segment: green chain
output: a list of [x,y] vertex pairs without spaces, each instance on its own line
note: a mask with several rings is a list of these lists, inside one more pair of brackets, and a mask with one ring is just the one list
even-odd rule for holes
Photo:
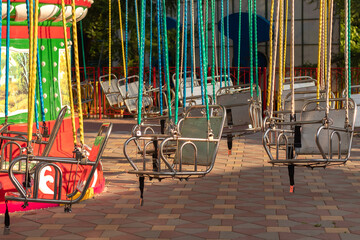
[[[203,65],[204,73],[204,83],[203,81],[204,86],[205,94],[204,92],[205,97],[206,113],[207,120],[209,120],[209,106],[208,102],[207,85],[207,73],[206,68],[208,60],[207,55],[204,50],[203,52],[202,50],[203,62],[202,64],[201,62],[199,63]],[[203,13],[201,0],[197,0],[199,1],[199,16],[201,33],[201,37],[200,42],[201,40],[201,47],[204,48],[205,44],[204,34],[203,23],[202,13]]]
[[237,85],[241,84],[240,83],[240,64],[241,48],[241,20],[242,2],[243,1],[239,0],[239,24],[238,41],[238,66],[237,64],[238,69],[237,80]]
[[140,49],[139,56],[140,60],[139,79],[138,100],[138,118],[137,120],[139,126],[141,123],[142,103],[143,86],[144,72],[144,64],[145,36],[145,20],[146,4],[146,0],[142,0],[141,7],[141,26],[140,45]]
[[255,69],[256,87],[256,95],[258,99],[260,94],[259,89],[259,83],[258,66],[258,56],[257,33],[257,5],[256,0],[254,0],[253,12],[254,16],[254,42],[255,60]]
[[162,7],[163,13],[163,33],[165,52],[165,76],[167,88],[168,98],[167,96],[168,104],[168,114],[170,121],[172,118],[171,104],[170,89],[169,65],[168,54],[168,43],[167,30],[166,15],[166,11],[165,0],[163,0],[163,9]]
[[215,95],[216,95],[215,90],[215,0],[211,0],[212,9],[211,10],[212,31],[212,73],[211,71],[212,76],[212,80],[213,96],[214,102],[216,98]]
[[[176,42],[176,76],[175,103],[175,112],[174,121],[176,125],[178,122],[178,114],[179,88],[179,74],[180,54],[180,21],[181,4],[180,0],[177,0],[177,17]],[[183,77],[186,78],[186,76]]]
[[249,40],[250,58],[250,92],[251,100],[253,97],[253,69],[253,37],[252,14],[252,1],[250,0],[248,0],[248,8],[249,26]]

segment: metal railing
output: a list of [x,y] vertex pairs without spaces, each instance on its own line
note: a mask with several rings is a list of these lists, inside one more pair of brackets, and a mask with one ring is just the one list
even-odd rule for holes
[[[86,67],[87,79],[85,79],[84,69],[80,68],[81,81],[86,81],[86,80],[92,84],[93,90],[91,94],[93,94],[93,102],[83,103],[87,105],[84,109],[84,116],[101,119],[102,118],[115,117],[129,115],[126,111],[113,109],[107,102],[105,96],[100,87],[99,81],[99,77],[109,73],[109,68],[107,67],[100,68],[94,67]],[[345,68],[332,68],[331,73],[331,89],[335,96],[336,97],[341,97],[342,92],[345,87],[344,79],[345,79]],[[234,84],[244,84],[249,83],[250,75],[250,67],[244,67],[238,68],[233,66],[230,70],[230,78]],[[145,67],[144,74],[144,84],[155,89],[159,84],[159,69],[155,67],[150,69]],[[263,100],[262,107],[266,110],[267,88],[267,67],[258,68],[258,79],[260,88],[262,89],[261,96]],[[304,67],[295,68],[295,76],[308,76],[316,79],[317,75],[317,68]],[[352,68],[352,84],[355,85],[360,84],[360,68]],[[122,67],[111,67],[111,73],[116,75],[118,79],[124,77],[124,71]],[[139,74],[139,67],[128,67],[128,76],[137,75]],[[165,76],[164,68],[161,69],[162,82],[163,86],[165,83]],[[200,69],[196,67],[194,73],[198,79],[200,76]],[[155,106],[158,103],[158,95],[154,94],[153,98]],[[285,77],[289,77],[290,73],[290,68],[285,68]],[[175,73],[175,67],[170,67],[170,76]],[[210,66],[207,70],[208,76],[211,76],[211,69]],[[172,81],[170,79],[170,83],[172,90],[174,87]],[[236,79],[240,70],[239,79]],[[186,71],[191,71],[189,67]],[[150,73],[151,71],[151,79],[149,79]],[[220,79],[215,79],[216,81],[220,81]],[[274,89],[278,89],[276,85]],[[220,72],[219,70],[215,72]]]

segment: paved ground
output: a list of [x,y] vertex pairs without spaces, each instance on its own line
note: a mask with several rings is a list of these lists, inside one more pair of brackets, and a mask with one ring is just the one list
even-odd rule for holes
[[[123,142],[129,136],[127,132],[131,129],[131,120],[113,120],[116,124],[103,159],[105,176],[107,180],[105,192],[74,206],[72,213],[64,213],[62,207],[11,214],[11,230],[9,235],[0,235],[0,239],[187,239],[282,239],[287,240],[304,239],[360,239],[360,181],[359,162],[349,162],[345,166],[316,169],[296,168],[296,194],[289,194],[287,168],[273,167],[267,163],[267,157],[262,147],[259,134],[248,136],[235,140],[233,154],[227,157],[226,141],[222,141],[214,170],[204,178],[182,182],[174,180],[146,182],[144,207],[139,205],[139,194],[137,178],[126,173],[130,168],[122,153]],[[93,137],[99,121],[91,120],[86,124],[87,138]],[[356,140],[352,157],[360,158],[360,141]]]

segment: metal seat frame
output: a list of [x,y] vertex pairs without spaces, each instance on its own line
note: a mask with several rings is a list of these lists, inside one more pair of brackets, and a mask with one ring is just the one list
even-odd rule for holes
[[[187,106],[200,105],[202,104],[202,96],[201,91],[202,93],[201,79],[195,77],[194,75],[194,81],[193,94],[191,94],[191,86],[186,86],[186,98],[190,100],[186,102]],[[215,82],[215,92],[212,91],[214,91],[213,86],[211,82],[213,77],[209,76],[208,76],[206,80],[206,86],[208,90],[208,95],[210,99],[211,97],[211,104],[215,103],[214,102],[213,95],[217,93],[217,92],[220,88],[220,84],[219,82]],[[184,89],[183,87],[184,83],[183,73],[181,73],[180,76],[179,93],[179,97],[183,99],[183,95]],[[222,78],[228,78],[228,76],[226,75],[220,76],[218,75],[214,77],[214,80]],[[176,73],[174,73],[172,77],[173,84],[175,85],[176,79]],[[191,77],[186,76],[187,85],[191,83]],[[230,86],[232,86],[232,81],[230,81]],[[191,72],[186,72],[189,73]]]
[[[94,88],[90,81],[86,80],[80,83],[81,95],[82,96],[81,103],[83,104],[88,103],[93,101],[94,97]],[[78,95],[76,82],[72,84],[72,89],[74,97],[74,104],[78,104]]]
[[[213,133],[211,131],[211,127],[206,125],[207,130],[205,129],[207,137],[189,136],[184,136],[182,131],[186,128],[186,124],[196,121],[200,118],[204,118],[206,116],[199,117],[198,114],[204,111],[205,106],[201,105],[197,105],[189,108],[185,113],[185,117],[179,121],[177,126],[178,132],[175,131],[168,135],[148,134],[134,136],[125,141],[123,150],[125,156],[134,170],[128,171],[128,173],[147,177],[160,179],[165,178],[173,178],[186,179],[190,177],[201,177],[206,175],[213,169],[219,145],[226,116],[226,112],[224,107],[219,105],[210,105],[209,107],[211,112],[210,123],[216,118],[220,118],[219,132]],[[203,149],[198,149],[198,143],[205,144],[214,144],[213,152],[205,165],[198,161],[199,157],[197,154],[199,150],[205,150]],[[155,159],[153,156],[153,164],[157,165],[157,169],[147,170],[146,165],[147,160],[146,158],[148,147],[152,144],[159,145],[159,154],[155,154]],[[135,142],[137,150],[142,154],[142,164],[136,164],[134,159],[131,158],[128,151],[129,142]],[[183,161],[183,151],[185,146],[189,146],[193,148],[194,157],[191,163]],[[193,171],[185,170],[181,167],[185,165],[193,167]],[[143,148],[141,148],[139,142],[143,141]],[[166,168],[161,168],[162,163]],[[195,111],[195,117],[191,115]],[[204,166],[205,167],[200,169],[200,166]],[[170,144],[171,149],[168,148]]]
[[[138,103],[139,81],[139,77],[138,75],[134,75],[126,78],[122,78],[118,80],[117,87],[121,95],[128,112],[134,115],[137,114],[138,110]],[[145,91],[143,91],[143,111],[145,115],[150,114],[151,111],[153,107],[153,100],[151,96]],[[126,81],[128,81],[127,85],[127,89],[126,86]],[[128,82],[130,81],[129,80],[135,80],[133,81]]]
[[[9,144],[10,149],[10,153],[14,152],[13,151],[13,146],[17,147],[20,152],[20,156],[24,156],[21,145],[17,142],[27,142],[27,138],[25,136],[27,133],[15,131],[7,131],[9,124],[2,127],[0,131],[1,134],[0,137],[1,140],[5,140],[9,141],[3,145],[1,149],[0,164],[0,172],[7,172],[8,170],[5,165],[6,160],[5,157],[5,149]],[[47,141],[42,140],[41,137],[33,142],[39,144],[45,144],[45,147],[43,151],[41,156],[48,156],[58,134],[59,130],[67,111],[68,107],[64,106],[60,111],[59,114],[51,131]],[[18,165],[17,173],[22,172],[21,168],[21,164]],[[15,137],[7,136],[3,136],[3,134],[12,134],[16,135]],[[10,154],[9,162],[11,163],[13,159],[11,154]],[[32,135],[38,138],[38,135],[34,134]]]
[[119,79],[117,78],[115,74],[111,74],[111,82],[109,87],[109,75],[104,75],[99,77],[99,82],[105,96],[108,102],[110,107],[115,110],[123,110],[127,107],[126,106],[122,106],[123,100],[122,96],[118,87],[118,83]]
[[[246,132],[252,132],[261,131],[263,122],[262,117],[262,109],[261,94],[259,99],[251,99],[250,94],[250,84],[243,84],[232,86],[224,87],[218,90],[216,94],[217,102],[218,104],[222,105],[226,108],[228,121],[225,125],[227,132],[237,132],[233,127],[242,127],[240,131],[241,133]],[[255,91],[256,85],[253,85],[253,91]],[[247,115],[243,113],[247,111],[249,114]]]
[[[324,112],[324,109],[314,109],[312,106],[310,110],[306,108],[319,102],[327,102],[323,99],[308,100],[304,105],[301,113],[301,117],[300,121],[290,122],[286,122],[282,119],[277,121],[276,125],[271,125],[266,131],[263,136],[263,146],[270,159],[269,163],[287,165],[294,165],[314,167],[325,167],[329,165],[333,165],[344,164],[350,158],[356,111],[356,106],[354,101],[350,97],[349,102],[349,114],[350,118],[347,124],[342,120],[343,114],[335,113],[346,109],[330,109],[329,115],[336,112],[327,120],[324,113],[323,118],[303,121],[303,117],[307,115],[308,118],[312,119],[312,115]],[[302,133],[306,128],[308,132],[313,132],[315,137],[311,140],[301,136],[301,142],[306,141],[313,141],[309,146],[316,145],[318,151],[309,151],[306,149],[301,149],[294,144],[295,133],[294,126],[302,126]],[[337,98],[335,99],[330,99],[330,102],[339,102],[344,103],[346,98]],[[328,142],[322,142],[324,132],[328,132]],[[299,156],[310,155],[309,158],[304,158],[300,159]],[[284,156],[280,157],[280,151],[284,151]],[[335,119],[331,119],[332,116],[338,117]],[[293,153],[295,156],[290,159]],[[343,138],[347,137],[345,142]],[[348,145],[342,145],[344,142]],[[337,147],[333,147],[334,143]],[[272,154],[275,150],[275,155]]]
[[[82,159],[59,157],[31,156],[19,156],[12,161],[8,170],[10,179],[17,190],[19,196],[7,195],[4,199],[11,201],[31,202],[61,204],[74,204],[80,201],[84,196],[90,184],[96,169],[100,161],[111,132],[113,124],[111,123],[103,123],[99,131],[95,141],[99,140],[99,149],[93,162],[89,160],[91,154],[88,158]],[[91,166],[90,172],[86,179],[85,184],[80,194],[74,199],[73,198],[79,191],[76,187],[73,192],[67,195],[67,200],[61,199],[62,177],[62,169],[56,164],[70,164],[87,166]],[[33,197],[29,196],[23,186],[15,176],[14,167],[17,163],[23,161],[35,162],[36,164],[31,174],[34,174],[34,184]],[[57,176],[54,182],[55,191],[52,199],[38,198],[38,189],[40,178],[40,170],[48,166],[53,167]]]

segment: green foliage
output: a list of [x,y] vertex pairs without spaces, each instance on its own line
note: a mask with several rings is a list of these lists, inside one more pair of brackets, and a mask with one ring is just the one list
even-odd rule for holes
[[[360,67],[360,1],[352,0],[351,3],[351,67]],[[333,62],[339,67],[344,67],[344,57],[345,35],[345,0],[334,0],[334,11],[335,15],[339,16],[340,20],[340,52],[333,55]],[[312,0],[309,2],[317,2],[319,8],[320,4],[320,0]]]
[[[360,1],[351,1],[351,40],[351,67],[360,67]],[[341,36],[340,45],[340,53],[334,56],[334,62],[340,67],[344,67],[344,59],[345,33],[345,9],[344,0],[335,0],[336,13],[340,15],[340,38]]]
[[[83,20],[84,32],[88,40],[87,43],[87,61],[97,62],[101,56],[102,59],[108,61],[109,38],[108,33],[109,27],[109,4],[108,0],[96,0],[94,2],[89,10],[87,17]],[[128,28],[129,34],[128,39],[128,66],[138,66],[138,50],[137,39],[136,22],[135,1],[129,0],[128,3]],[[112,0],[111,22],[112,34],[111,36],[112,40],[112,61],[117,61],[121,67],[122,65],[122,52],[120,28],[119,12],[118,1]],[[150,46],[150,4],[152,1],[153,7],[153,31],[152,50],[153,58],[157,60],[157,35],[156,12],[156,1],[147,0],[146,13],[146,52],[149,52]],[[175,52],[175,44],[171,44],[175,38],[175,31],[168,31],[169,45],[169,54]],[[121,2],[123,37],[125,38],[125,0],[120,0]],[[166,0],[167,13],[175,8],[175,0]],[[140,20],[140,9],[141,1],[138,1],[139,22]],[[124,48],[125,46],[125,39],[124,41]]]

